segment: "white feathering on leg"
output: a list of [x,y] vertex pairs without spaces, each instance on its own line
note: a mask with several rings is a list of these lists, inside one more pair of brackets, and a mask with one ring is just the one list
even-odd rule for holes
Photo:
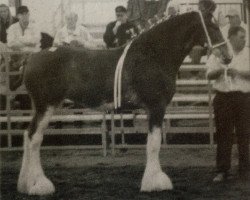
[[30,156],[29,171],[27,185],[28,190],[28,194],[33,195],[47,195],[55,192],[55,188],[52,182],[45,176],[41,165],[40,156],[40,149],[43,138],[43,132],[46,128],[49,122],[49,120],[53,114],[54,109],[53,107],[49,107],[41,121],[38,124],[37,129],[34,135],[33,135],[29,145],[30,152]]
[[171,181],[169,177],[163,172],[162,171],[159,160],[159,155],[161,143],[161,129],[159,128],[154,127],[152,133],[149,133],[148,137],[147,146],[147,162],[146,167],[142,181],[141,187],[141,191],[143,192],[160,191],[165,190],[169,190],[173,189],[173,186]]
[[23,145],[24,149],[22,163],[21,169],[19,175],[18,181],[17,188],[20,193],[28,193],[27,186],[27,179],[29,171],[29,162],[30,158],[29,145],[30,142],[28,136],[28,131],[25,131],[24,134],[23,138],[24,143]]

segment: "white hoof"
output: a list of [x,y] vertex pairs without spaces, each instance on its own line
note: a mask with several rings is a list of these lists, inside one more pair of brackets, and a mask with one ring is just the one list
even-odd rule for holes
[[19,177],[17,187],[18,192],[22,193],[26,193],[27,194],[28,193],[27,184],[27,183],[23,177]]
[[31,195],[39,195],[39,196],[52,194],[53,193],[55,192],[55,188],[53,184],[49,179],[44,176],[37,178],[37,180],[36,180],[30,185],[29,186],[28,194]]
[[142,180],[141,188],[141,192],[150,192],[155,191],[172,190],[173,188],[173,187],[172,183],[170,179],[164,172],[161,171],[156,173],[150,174],[144,174],[144,176]]

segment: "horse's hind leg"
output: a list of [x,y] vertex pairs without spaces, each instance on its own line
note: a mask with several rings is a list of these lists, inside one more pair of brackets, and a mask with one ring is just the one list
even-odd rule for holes
[[147,149],[147,160],[146,167],[142,181],[141,186],[141,191],[146,192],[156,191],[169,190],[173,189],[172,183],[169,177],[162,171],[159,160],[159,155],[161,143],[161,127],[165,111],[165,110],[164,106],[160,106],[158,105],[151,109],[150,108],[149,119],[149,125],[150,133],[148,134]]
[[22,165],[18,181],[18,191],[23,193],[27,193],[31,195],[44,195],[53,193],[55,190],[54,186],[50,180],[45,177],[41,164],[40,157],[40,148],[43,138],[43,132],[47,127],[50,119],[53,114],[54,107],[46,107],[42,108],[36,109],[36,112],[33,118],[29,128],[24,134],[24,151]]

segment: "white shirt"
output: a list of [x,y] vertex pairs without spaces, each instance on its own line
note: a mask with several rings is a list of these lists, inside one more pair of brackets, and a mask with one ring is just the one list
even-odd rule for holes
[[[25,51],[36,52],[40,50],[40,45],[41,35],[40,31],[38,31],[30,22],[28,26],[24,31],[24,34],[19,22],[16,23],[12,25],[11,25],[7,31],[7,43],[8,47],[14,50]],[[28,46],[27,43],[30,43],[35,45],[33,46]]]
[[54,40],[54,46],[58,46],[63,45],[63,43],[71,44],[69,43],[72,41],[77,41],[81,44],[88,47],[92,47],[93,45],[93,38],[90,34],[88,30],[88,29],[81,25],[77,25],[75,30],[73,31],[68,29],[67,26],[65,26],[56,33]]
[[[228,40],[228,32],[230,28],[230,24],[229,23],[227,24],[223,27],[221,28],[221,32],[225,40]],[[248,26],[243,22],[241,22],[240,26],[245,29],[246,33],[246,46],[249,47],[249,33]]]
[[[209,58],[206,64],[208,68],[207,73],[207,74],[211,72],[222,68],[226,68],[228,67],[236,69],[241,72],[250,72],[249,51],[249,47],[245,47],[242,51],[237,54],[233,52],[233,58],[231,62],[228,66],[221,64],[219,58],[216,57],[212,54]],[[225,74],[222,74],[217,80],[213,81],[213,88],[218,91],[225,92],[236,91],[240,91],[246,93],[246,92],[250,92],[250,80],[245,79],[237,75],[236,75],[235,79],[228,76],[225,76]]]

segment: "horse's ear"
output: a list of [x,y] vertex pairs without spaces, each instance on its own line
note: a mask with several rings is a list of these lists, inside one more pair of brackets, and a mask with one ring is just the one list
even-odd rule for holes
[[210,14],[211,16],[214,12],[216,8],[216,5],[214,1],[212,0],[200,0],[198,5],[199,9],[202,13],[204,17],[208,16]]

